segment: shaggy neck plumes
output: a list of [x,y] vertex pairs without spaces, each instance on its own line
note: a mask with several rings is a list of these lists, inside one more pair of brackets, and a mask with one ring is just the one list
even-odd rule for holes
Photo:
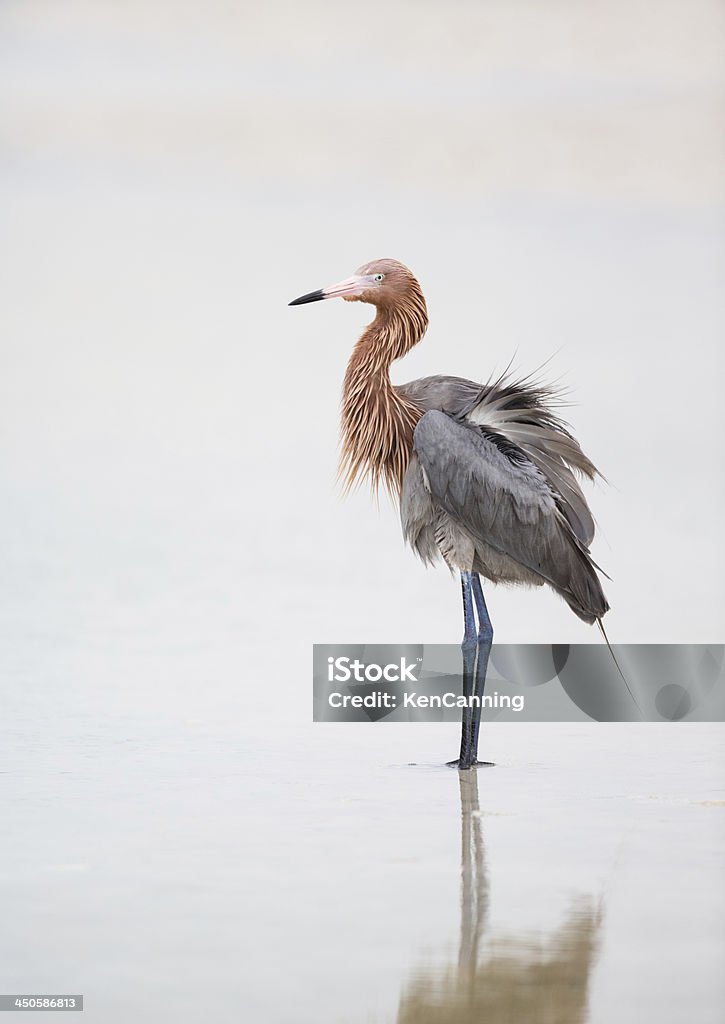
[[422,294],[417,287],[393,306],[379,307],[376,317],[363,334],[354,349],[346,371],[343,392],[341,421],[342,439],[340,474],[346,490],[367,475],[373,488],[377,489],[381,483],[393,494],[399,494],[412,449],[413,432],[422,411],[393,388],[389,378],[389,365],[410,350],[422,338],[427,326],[427,312]]

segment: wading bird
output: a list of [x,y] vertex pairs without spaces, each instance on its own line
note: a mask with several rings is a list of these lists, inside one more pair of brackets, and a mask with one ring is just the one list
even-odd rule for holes
[[[432,376],[393,387],[388,367],[421,340],[429,322],[421,286],[408,268],[393,259],[379,259],[362,266],[354,275],[335,285],[300,296],[290,306],[336,297],[375,305],[376,315],[355,346],[344,379],[341,422],[342,440],[341,473],[346,487],[367,477],[375,490],[383,484],[399,501],[404,536],[426,565],[442,558],[452,571],[460,572],[464,621],[463,654],[464,692],[482,694],[493,633],[480,580],[540,586],[547,583],[586,623],[599,623],[609,607],[589,551],[595,524],[574,473],[593,479],[598,471],[553,409],[556,391],[529,378],[514,380],[506,375],[484,384],[453,376]],[[481,708],[464,712],[460,756],[455,764],[463,770],[476,765]]]

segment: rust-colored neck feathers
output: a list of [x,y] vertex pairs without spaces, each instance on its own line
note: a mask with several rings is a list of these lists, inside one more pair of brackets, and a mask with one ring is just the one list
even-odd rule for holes
[[341,419],[342,443],[340,474],[345,491],[366,477],[375,491],[382,484],[394,495],[399,495],[412,450],[413,431],[423,411],[399,394],[389,380],[389,365],[408,352],[423,336],[428,322],[425,301],[417,282],[413,278],[405,291],[396,295],[393,301],[379,304],[376,318],[368,327],[356,345],[348,364],[344,382]]

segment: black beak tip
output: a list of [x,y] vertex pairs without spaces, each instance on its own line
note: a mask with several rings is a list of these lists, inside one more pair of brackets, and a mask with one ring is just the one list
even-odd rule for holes
[[294,306],[308,303],[320,300],[326,298],[322,289],[318,289],[318,290],[308,293],[297,298],[288,303],[289,306]]

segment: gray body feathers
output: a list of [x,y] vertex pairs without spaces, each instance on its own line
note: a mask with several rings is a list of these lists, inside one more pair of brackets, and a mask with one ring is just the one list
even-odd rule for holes
[[501,378],[484,386],[458,377],[437,376],[416,380],[395,389],[424,412],[415,429],[411,459],[402,484],[401,515],[405,537],[426,564],[442,556],[451,567],[478,572],[494,582],[549,584],[582,620],[592,623],[609,609],[588,548],[594,534],[593,519],[574,472],[593,478],[597,471],[551,406],[556,393],[541,385]]

